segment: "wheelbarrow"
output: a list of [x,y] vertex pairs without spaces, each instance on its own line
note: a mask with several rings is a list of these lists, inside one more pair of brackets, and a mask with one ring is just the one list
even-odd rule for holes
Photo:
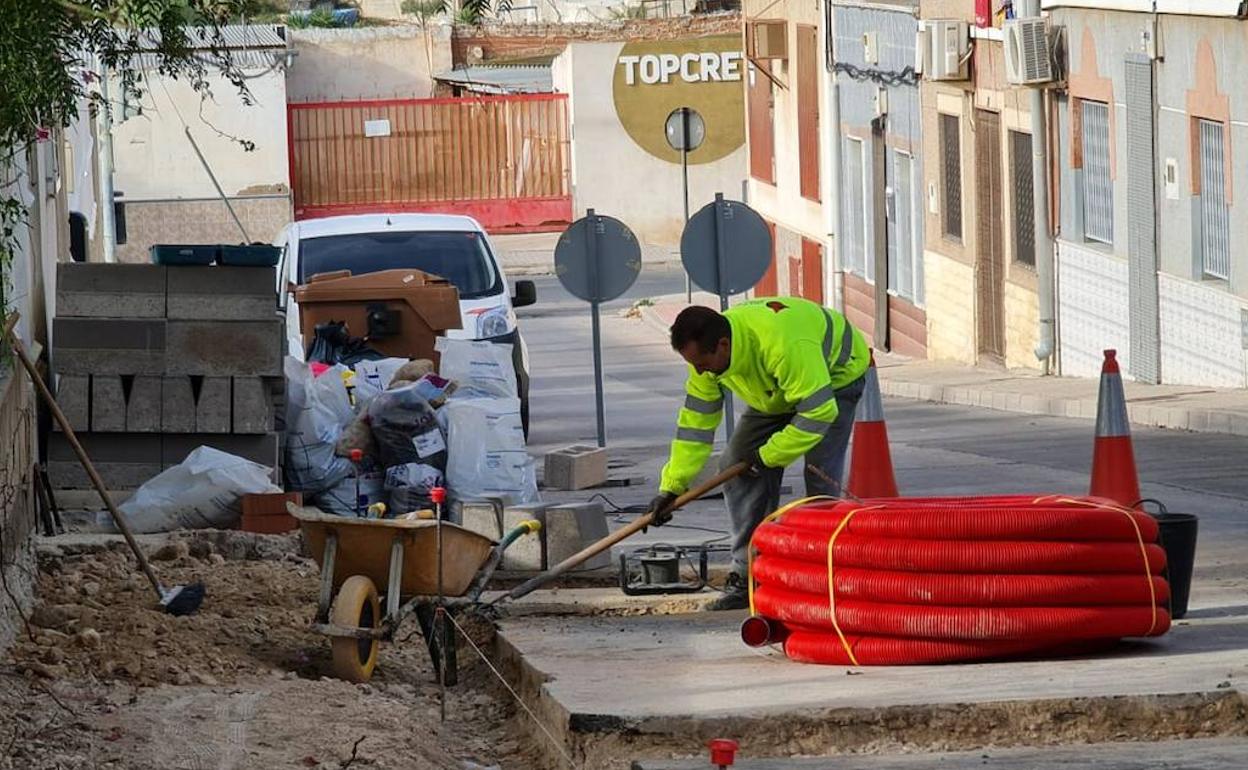
[[416,615],[440,681],[455,685],[457,671],[454,634],[449,623],[435,623],[437,613],[475,604],[493,572],[497,569],[505,549],[526,533],[539,531],[541,524],[535,520],[520,523],[498,542],[454,524],[422,519],[366,519],[330,515],[316,508],[288,504],[288,512],[299,521],[308,548],[320,566],[321,576],[316,619],[311,629],[331,638],[334,676],[356,683],[369,681],[377,662],[380,642],[391,640],[404,619]]

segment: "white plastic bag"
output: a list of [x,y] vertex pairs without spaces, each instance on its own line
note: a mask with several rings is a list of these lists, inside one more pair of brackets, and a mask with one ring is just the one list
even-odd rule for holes
[[272,468],[202,445],[190,453],[182,463],[165,470],[141,486],[132,497],[119,507],[134,531],[141,533],[164,532],[184,528],[227,528],[235,524],[241,515],[241,498],[244,494],[278,492],[282,491],[271,482]]
[[416,510],[432,508],[431,492],[433,488],[443,486],[445,482],[443,472],[436,467],[422,463],[410,463],[387,468],[385,484],[392,513],[401,515]]
[[398,370],[408,363],[408,358],[387,358],[373,361],[361,361],[355,364],[354,390],[355,408],[357,413],[362,414],[370,401],[385,390],[390,384]]
[[436,340],[435,347],[440,354],[439,376],[457,382],[456,396],[514,398],[519,396],[513,359],[513,346],[509,344],[467,340],[459,340],[440,337]]
[[359,474],[358,499],[355,475],[353,475],[339,482],[331,488],[316,495],[313,499],[317,507],[324,512],[341,516],[353,517],[366,515],[368,507],[376,502],[385,502],[386,496],[384,485],[386,475],[379,471]]
[[341,365],[331,367],[318,377],[312,375],[309,365],[288,356],[285,366],[288,389],[285,471],[286,479],[292,490],[313,494],[329,489],[354,472],[350,460],[335,455],[335,447],[344,429],[355,418],[342,376],[347,368]]
[[507,504],[529,503],[538,501],[535,465],[526,448],[520,414],[519,398],[456,398],[448,401],[441,411],[446,413],[448,425],[448,457],[446,475],[448,487],[456,499],[492,497],[503,498]]

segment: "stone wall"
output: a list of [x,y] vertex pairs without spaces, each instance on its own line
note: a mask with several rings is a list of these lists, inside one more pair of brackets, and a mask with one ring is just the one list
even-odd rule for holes
[[1036,291],[1008,281],[1004,285],[1005,332],[1006,336],[1005,365],[1009,368],[1038,368],[1038,362],[1033,352],[1038,340],[1039,307]]
[[927,249],[924,258],[925,266],[929,359],[971,364],[976,362],[974,311],[975,284],[972,266]]

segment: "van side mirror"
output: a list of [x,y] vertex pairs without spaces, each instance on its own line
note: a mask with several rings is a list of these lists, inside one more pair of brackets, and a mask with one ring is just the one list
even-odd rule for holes
[[516,282],[515,292],[512,298],[512,304],[514,308],[526,307],[535,304],[537,300],[536,284],[530,280],[520,280]]

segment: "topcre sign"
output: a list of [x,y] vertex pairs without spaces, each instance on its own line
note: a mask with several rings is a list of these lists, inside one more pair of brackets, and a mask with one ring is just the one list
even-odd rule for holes
[[619,56],[618,61],[623,70],[625,84],[631,86],[639,82],[649,85],[661,83],[666,84],[678,79],[687,83],[726,81],[738,81],[742,79],[741,66],[743,54],[738,51],[709,52],[667,53]]

